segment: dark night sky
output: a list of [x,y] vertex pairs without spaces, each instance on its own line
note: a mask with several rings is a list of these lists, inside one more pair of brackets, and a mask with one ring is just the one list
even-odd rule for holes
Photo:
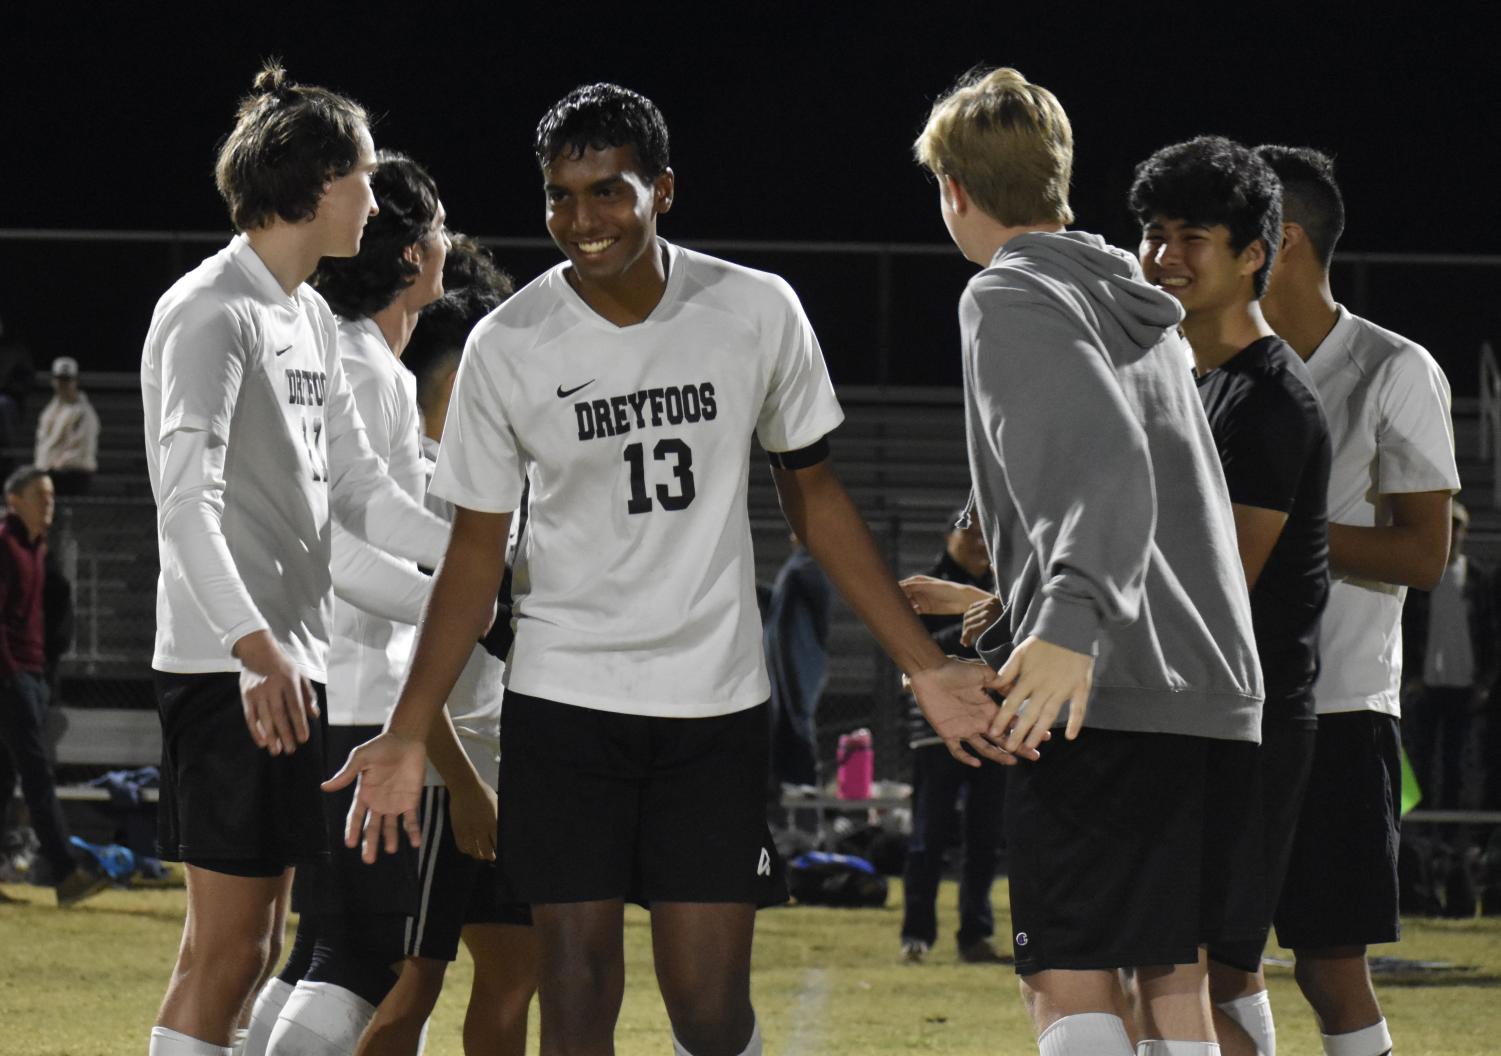
[[[380,116],[375,141],[419,157],[435,173],[455,227],[484,235],[542,235],[540,187],[528,146],[538,116],[554,99],[582,80],[615,79],[655,98],[671,124],[679,201],[662,230],[674,238],[937,242],[944,240],[932,189],[910,160],[910,143],[932,98],[973,63],[1012,64],[1057,93],[1073,119],[1077,144],[1074,203],[1079,225],[1128,242],[1133,234],[1122,204],[1133,164],[1160,145],[1203,132],[1316,145],[1336,153],[1349,205],[1346,250],[1493,253],[1498,216],[1495,173],[1481,158],[1494,154],[1495,62],[1474,26],[1436,14],[1396,16],[1380,5],[1250,6],[1217,16],[1218,4],[1122,3],[1016,5],[912,4],[905,15],[885,17],[854,4],[547,5],[524,9],[407,3],[398,19],[377,5],[352,5],[336,17],[317,5],[203,4],[184,18],[152,4],[64,6],[45,16],[8,11],[0,36],[0,227],[226,230],[211,178],[213,151],[263,55],[281,54],[293,78],[343,89]],[[0,242],[0,307],[47,297],[81,275],[33,276],[18,244]],[[35,330],[39,308],[20,309]]]

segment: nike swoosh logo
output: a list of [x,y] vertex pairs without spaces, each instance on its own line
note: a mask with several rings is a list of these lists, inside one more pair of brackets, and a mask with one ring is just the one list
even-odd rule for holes
[[291,350],[293,346],[289,345],[284,348],[275,351],[275,355],[278,357]]
[[560,384],[556,391],[558,398],[563,399],[568,397],[580,391],[593,383],[595,379],[591,380],[571,389],[564,390]]

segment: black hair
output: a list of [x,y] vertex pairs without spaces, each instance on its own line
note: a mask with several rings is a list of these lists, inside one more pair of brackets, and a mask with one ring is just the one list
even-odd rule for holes
[[1130,209],[1144,227],[1156,217],[1169,218],[1204,226],[1223,225],[1228,229],[1231,249],[1238,254],[1258,238],[1264,242],[1267,258],[1252,278],[1256,297],[1264,294],[1275,254],[1281,242],[1282,188],[1275,172],[1249,148],[1221,136],[1202,136],[1160,149],[1137,166],[1129,196]]
[[395,151],[381,151],[377,156],[378,166],[370,181],[379,212],[367,222],[357,255],[347,258],[322,258],[312,281],[337,314],[349,320],[369,316],[389,306],[402,291],[411,285],[420,271],[420,266],[402,257],[407,246],[422,244],[435,235],[433,226],[440,207],[437,186],[425,169],[412,159]]
[[4,492],[7,496],[20,494],[35,481],[49,476],[48,470],[29,464],[18,467],[6,477],[4,485]]
[[444,272],[445,295],[424,308],[402,357],[403,364],[416,375],[418,406],[428,407],[433,388],[459,361],[469,333],[478,322],[502,303],[514,291],[511,277],[496,265],[488,251],[470,236],[454,233]]
[[260,228],[279,218],[289,222],[309,221],[314,216],[326,182],[347,175],[358,161],[363,135],[369,127],[366,112],[357,102],[327,89],[291,83],[278,61],[270,58],[254,80],[251,94],[240,101],[235,128],[220,142],[215,171],[217,188],[229,209],[234,227],[240,231]]
[[646,97],[615,84],[602,82],[575,88],[550,108],[538,124],[535,140],[535,151],[539,164],[545,167],[562,154],[578,159],[587,149],[603,150],[627,145],[633,148],[640,171],[651,180],[665,172],[669,164],[669,137],[666,124],[658,108]]
[[1283,212],[1285,222],[1296,223],[1304,229],[1325,270],[1329,268],[1337,244],[1345,228],[1345,207],[1334,173],[1334,162],[1331,157],[1314,149],[1262,144],[1254,152],[1275,171],[1283,185]]

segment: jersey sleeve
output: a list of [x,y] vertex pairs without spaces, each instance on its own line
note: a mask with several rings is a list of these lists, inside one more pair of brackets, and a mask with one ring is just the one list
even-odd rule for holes
[[507,513],[518,508],[525,482],[525,470],[520,445],[506,413],[502,380],[496,376],[498,366],[479,343],[479,334],[471,334],[455,380],[430,491],[458,507],[489,513]]
[[1316,407],[1299,401],[1295,395],[1280,385],[1268,383],[1256,386],[1223,412],[1213,431],[1231,503],[1287,513],[1292,510],[1306,464],[1318,441],[1319,427]]
[[398,417],[394,387],[399,383],[396,377],[373,369],[357,357],[340,355],[341,360],[355,405],[365,429],[367,442],[374,453],[386,463],[390,460]]
[[221,444],[228,442],[230,422],[245,373],[248,349],[256,346],[251,336],[242,332],[247,324],[226,308],[203,300],[182,305],[175,319],[164,328],[160,357],[161,417],[157,434],[158,443],[180,429],[205,431]]
[[412,563],[392,556],[353,535],[335,521],[332,527],[331,550],[331,575],[336,596],[364,611],[388,620],[415,625],[419,620],[433,581]]
[[246,634],[270,628],[249,594],[230,553],[222,526],[224,507],[226,444],[208,430],[179,428],[162,443],[158,524],[165,566],[176,570],[213,633],[228,652]]
[[325,356],[327,379],[324,413],[330,474],[329,500],[332,513],[350,532],[387,551],[434,568],[439,563],[448,537],[448,526],[405,493],[372,450],[342,364],[332,335]]
[[843,421],[843,413],[836,397],[819,342],[795,294],[789,285],[778,278],[777,284],[780,300],[773,318],[769,320],[764,338],[775,350],[769,386],[757,422],[757,436],[764,450],[774,453],[797,450],[809,446],[828,434]]
[[1438,365],[1422,348],[1407,346],[1389,360],[1380,387],[1380,418],[1377,425],[1377,492],[1391,494],[1445,490],[1458,491],[1459,485],[1450,408],[1450,385]]

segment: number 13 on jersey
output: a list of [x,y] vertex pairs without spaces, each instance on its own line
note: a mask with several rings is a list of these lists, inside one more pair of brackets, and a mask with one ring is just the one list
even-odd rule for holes
[[[685,509],[693,500],[696,494],[692,466],[692,451],[683,439],[667,438],[657,442],[652,451],[652,458],[657,462],[673,461],[672,470],[676,485],[676,491],[670,483],[656,483],[655,488],[656,501],[666,510],[675,511]],[[652,512],[653,502],[647,491],[645,446],[638,442],[627,445],[623,453],[623,460],[629,465],[630,483],[630,498],[626,507],[630,515]]]

